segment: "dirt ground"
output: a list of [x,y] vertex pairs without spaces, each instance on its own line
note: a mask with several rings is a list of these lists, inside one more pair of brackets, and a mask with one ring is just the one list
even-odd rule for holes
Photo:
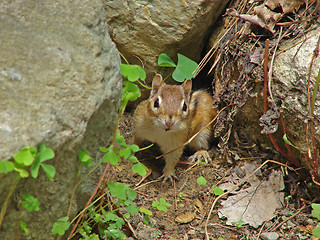
[[[161,174],[164,164],[163,160],[154,158],[162,154],[156,146],[137,156],[142,163],[152,170],[152,174],[140,183],[142,177],[130,171],[131,163],[123,162],[115,167],[117,174],[116,180],[133,185],[138,194],[135,202],[138,208],[145,207],[154,213],[150,218],[150,227],[142,224],[142,216],[138,215],[131,223],[136,232],[137,238],[142,239],[206,239],[205,229],[208,213],[215,198],[210,189],[213,185],[217,185],[233,172],[235,166],[241,165],[245,162],[255,162],[259,164],[268,158],[276,159],[280,157],[272,151],[268,150],[264,152],[260,149],[243,150],[236,147],[230,148],[230,154],[222,154],[218,147],[214,145],[209,152],[213,159],[213,163],[202,166],[193,166],[188,163],[189,150],[186,150],[176,169],[180,181],[174,181],[172,186],[168,181],[163,187],[157,179]],[[235,226],[226,225],[226,220],[218,217],[219,200],[213,210],[207,225],[207,233],[211,239],[257,239],[278,239],[276,238],[260,238],[263,233],[276,232],[281,239],[314,239],[311,233],[316,224],[315,219],[311,217],[311,209],[310,202],[307,198],[306,191],[300,182],[295,181],[297,177],[289,170],[282,167],[286,187],[284,205],[274,213],[274,218],[255,228],[247,225]],[[132,143],[132,114],[126,113],[123,117],[120,124],[120,130],[128,143]],[[158,211],[152,206],[152,202],[164,198],[171,205],[166,212]],[[281,165],[269,164],[262,170],[264,178],[268,176],[271,169],[281,169]],[[204,187],[197,184],[197,180],[202,175],[208,182]],[[187,223],[180,223],[176,220],[179,215]],[[185,220],[191,215],[191,220]]]

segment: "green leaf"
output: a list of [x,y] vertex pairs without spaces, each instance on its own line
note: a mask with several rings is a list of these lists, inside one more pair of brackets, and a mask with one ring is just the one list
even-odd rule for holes
[[30,172],[32,177],[35,178],[37,178],[40,166],[40,158],[38,157],[36,157],[35,160],[30,168]]
[[137,158],[138,157],[132,156],[130,156],[127,160],[131,162],[131,163],[135,163],[139,162]]
[[139,66],[137,65],[124,64],[121,64],[120,69],[123,76],[123,77],[128,79],[129,81],[134,82],[140,79],[145,81],[146,75],[145,71]]
[[133,205],[129,205],[127,208],[127,212],[133,214],[134,215],[138,214],[139,210],[138,209],[135,205],[131,204]]
[[49,180],[53,181],[55,179],[53,179],[55,175],[55,167],[51,165],[47,164],[41,164],[41,166],[44,171],[49,179]]
[[119,199],[120,200],[126,200],[127,194],[127,185],[123,183],[115,182],[108,182],[107,185],[108,188],[112,196],[113,196]]
[[178,54],[178,61],[177,66],[175,70],[172,75],[173,79],[179,82],[182,82],[186,80],[186,79],[190,79],[193,77],[194,73],[193,73],[196,68],[197,68],[198,64],[192,60],[180,54]]
[[140,149],[138,145],[132,144],[133,145],[128,145],[128,146],[131,150],[133,152],[138,152]]
[[69,229],[70,225],[70,223],[68,221],[68,217],[65,217],[58,219],[58,221],[53,224],[52,233],[54,235],[58,234],[59,235],[61,236],[65,234],[65,231]]
[[197,184],[200,185],[206,185],[207,184],[207,180],[202,176],[201,175],[198,179],[197,177]]
[[123,226],[122,225],[126,224],[125,223],[124,219],[120,218],[117,218],[116,223],[116,224],[119,229]]
[[10,172],[14,170],[14,163],[10,161],[4,160],[2,161],[0,161],[0,173],[8,174],[6,173]]
[[319,221],[320,219],[320,204],[312,204],[312,210],[313,208],[312,212],[312,216],[318,219]]
[[28,171],[25,171],[27,170],[20,168],[16,168],[15,166],[14,170],[18,172],[21,178],[27,178],[29,175]]
[[170,207],[171,205],[169,202],[168,204],[164,198],[160,198],[160,204],[162,204],[162,205]]
[[23,221],[20,221],[19,223],[21,230],[25,232],[27,234],[28,234],[30,230],[27,228],[27,224]]
[[243,226],[244,222],[243,220],[239,220],[238,222],[231,222],[231,224],[239,228],[241,228]]
[[147,215],[143,215],[143,217],[142,221],[145,225],[149,225],[150,221],[149,217]]
[[148,170],[148,168],[143,164],[139,162],[137,163],[132,166],[132,170],[134,173],[138,173],[141,176],[145,176]]
[[314,228],[312,232],[313,236],[318,237],[316,238],[320,238],[320,227],[318,224],[318,226]]
[[42,142],[40,145],[39,150],[39,154],[40,162],[43,162],[48,160],[54,158],[54,153],[52,149],[46,147],[46,145]]
[[113,166],[117,164],[121,161],[121,159],[118,154],[114,152],[113,149],[109,149],[111,150],[105,154],[102,159],[103,162],[105,163],[110,162]]
[[108,152],[112,146],[113,145],[109,146],[108,148],[103,147],[99,147],[99,151],[103,152],[104,153]]
[[112,212],[106,212],[108,213],[104,214],[104,216],[107,222],[108,221],[114,221],[117,217],[117,215]]
[[87,150],[86,149],[84,150],[79,152],[78,156],[81,162],[81,165],[84,166],[88,166],[88,167],[92,166],[93,162],[92,164],[92,158],[89,154]]
[[214,185],[212,189],[213,193],[217,196],[219,196],[225,193],[224,192],[224,191],[215,185]]
[[140,77],[140,78],[143,82],[146,78],[146,73],[144,69],[142,67],[138,66]]
[[167,54],[163,53],[162,52],[159,56],[158,61],[158,65],[164,67],[176,67],[176,65]]
[[119,129],[116,130],[115,142],[120,145],[120,146],[125,148],[126,146],[127,148],[127,145],[125,141],[125,139],[121,134]]
[[161,211],[167,212],[168,209],[166,208],[171,206],[171,205],[169,202],[168,204],[164,198],[160,198],[160,201],[153,201],[152,206],[157,208],[160,212]]
[[136,191],[127,187],[127,191],[128,199],[133,200],[131,201],[135,200],[135,199],[137,195]]
[[23,194],[23,199],[26,201],[22,201],[21,205],[29,212],[35,211],[39,211],[39,208],[40,202],[30,194]]
[[297,147],[290,142],[286,135],[286,133],[283,137],[283,140],[289,145],[295,148],[300,152],[302,152],[302,150],[298,147]]
[[30,147],[26,147],[21,150],[21,151],[14,155],[14,161],[18,164],[22,166],[29,166],[33,163],[35,156],[32,154],[31,149]]
[[159,204],[159,201],[153,201],[152,203],[152,207],[156,207],[159,206],[160,202]]
[[132,154],[132,153],[131,149],[127,147],[127,148],[120,149],[119,154],[120,157],[125,157],[123,158],[128,159]]
[[149,210],[143,207],[140,207],[139,211],[140,209],[140,213],[141,212],[147,215],[152,216],[152,212]]
[[126,102],[130,101],[134,101],[139,97],[141,96],[141,92],[138,86],[135,84],[131,82],[123,82],[122,97],[122,101]]

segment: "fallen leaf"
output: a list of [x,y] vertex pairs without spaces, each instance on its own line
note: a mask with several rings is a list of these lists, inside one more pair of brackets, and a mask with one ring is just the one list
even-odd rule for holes
[[273,33],[275,32],[271,29],[268,29],[266,25],[259,17],[255,15],[243,14],[239,14],[235,9],[231,8],[230,9],[226,9],[226,13],[227,15],[237,17],[246,21],[248,21],[252,23],[268,30]]
[[[219,217],[227,217],[227,224],[230,225],[234,222],[242,221],[247,224],[256,228],[260,226],[263,222],[271,219],[275,216],[274,213],[277,209],[283,206],[284,193],[280,192],[284,187],[282,172],[273,170],[267,180],[260,180],[257,175],[254,175],[248,179],[247,184],[244,184],[241,189],[233,192],[234,195],[229,197],[226,201],[221,202],[222,207],[218,211]],[[228,183],[219,185],[220,188],[228,190],[233,187],[242,180],[235,172],[228,178]],[[246,173],[247,177],[250,173],[247,169],[254,169],[257,167],[251,164],[246,163],[241,169]]]
[[202,203],[199,199],[195,199],[195,207],[199,210],[200,214],[203,214],[204,212],[203,204]]
[[193,212],[188,212],[184,213],[176,217],[175,221],[179,223],[187,223],[191,222],[195,217],[197,215]]
[[304,5],[304,0],[267,0],[265,4],[267,6],[272,10],[277,9],[275,8],[281,7],[284,14],[285,14],[297,11],[300,7],[303,3]]
[[275,24],[279,21],[283,14],[274,12],[269,9],[264,5],[259,5],[254,8],[254,11],[257,16],[264,21],[266,30],[267,29],[272,29],[270,30],[274,31]]

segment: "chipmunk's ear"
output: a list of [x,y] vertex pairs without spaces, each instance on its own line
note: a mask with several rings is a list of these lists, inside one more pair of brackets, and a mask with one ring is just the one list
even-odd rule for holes
[[183,89],[186,97],[188,97],[190,94],[192,87],[192,80],[190,79],[186,79],[181,86],[182,86]]
[[161,85],[164,83],[163,80],[162,76],[160,74],[156,74],[153,79],[152,84],[152,88],[150,96],[152,97],[153,96],[157,93]]

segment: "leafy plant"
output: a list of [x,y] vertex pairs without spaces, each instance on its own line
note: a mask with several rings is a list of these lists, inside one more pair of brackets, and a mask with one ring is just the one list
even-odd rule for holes
[[[13,160],[4,160],[0,161],[0,174],[6,174],[13,171],[17,173],[15,176],[14,181],[9,190],[5,201],[2,205],[0,216],[0,227],[5,215],[8,203],[12,194],[18,183],[22,178],[26,178],[30,175],[34,178],[38,177],[40,167],[41,167],[51,182],[53,180],[55,173],[55,168],[51,165],[43,163],[46,161],[54,158],[54,153],[52,149],[46,147],[45,143],[41,143],[38,150],[36,147],[30,147],[30,146],[22,148],[20,151],[13,156]],[[23,197],[22,206],[28,211],[39,211],[39,201],[30,194],[24,194]],[[27,233],[29,230],[26,226],[25,222],[22,221],[19,223],[22,230]]]
[[203,186],[207,184],[207,180],[202,176],[201,175],[198,179],[197,177],[197,184],[201,186],[202,184]]
[[61,235],[61,236],[65,234],[65,231],[69,229],[70,225],[70,223],[68,221],[69,218],[68,217],[65,217],[58,219],[58,221],[53,224],[52,233],[54,235],[59,234],[57,235]]
[[182,201],[183,193],[184,192],[179,192],[178,196],[177,197],[177,202],[178,202]]
[[21,230],[27,234],[31,231],[27,228],[27,224],[23,221],[20,221],[19,223]]
[[231,222],[231,224],[239,228],[241,228],[243,226],[244,222],[245,221],[240,220],[236,222]]
[[132,167],[132,171],[139,174],[141,176],[145,176],[147,172],[148,168],[138,161],[138,160],[133,154],[141,150],[139,148],[138,146],[133,144],[131,145],[127,145],[123,136],[120,135],[120,131],[117,128],[115,137],[115,141],[121,148],[118,152],[118,149],[113,145],[112,144],[109,148],[105,148],[101,147],[100,150],[101,151],[106,153],[103,157],[103,162],[108,163],[106,162],[110,162],[113,166],[114,165],[118,164],[121,160],[121,156],[122,157],[132,163],[133,163]]
[[293,147],[299,151],[300,152],[302,152],[302,150],[298,147],[292,144],[287,137],[286,133],[283,137],[283,140],[289,145]]
[[197,63],[181,54],[177,53],[178,59],[178,60],[177,64],[174,63],[167,54],[163,53],[162,52],[159,56],[158,61],[158,65],[164,67],[171,67],[175,68],[175,69],[172,74],[172,78],[176,81],[178,82],[182,82],[193,77],[195,69],[199,66],[198,65]]
[[160,201],[153,201],[152,206],[157,208],[160,212],[161,211],[167,212],[169,210],[166,208],[171,206],[171,205],[169,202],[168,204],[164,198],[160,198]]
[[149,221],[149,216],[152,216],[152,212],[149,210],[143,207],[140,207],[139,211],[142,213],[143,213],[143,218],[142,220],[145,225],[149,225],[150,219]]
[[224,191],[215,185],[213,185],[212,189],[213,193],[217,196],[219,196],[225,193],[224,192]]
[[86,166],[91,167],[93,164],[92,158],[89,154],[87,150],[82,150],[84,151],[80,151],[78,155],[79,158],[81,162],[81,166]]
[[30,194],[23,194],[23,199],[26,201],[22,201],[21,205],[29,212],[35,211],[39,211],[40,202]]
[[[312,204],[312,216],[316,218],[320,221],[320,204]],[[318,225],[314,228],[312,232],[313,236],[316,236],[314,237],[320,238],[320,226],[318,222]]]
[[[99,239],[92,229],[91,225],[99,224],[100,234],[101,236],[105,236],[110,239],[125,239],[126,237],[125,233],[122,231],[122,227],[126,224],[124,219],[130,218],[131,215],[136,215],[139,211],[136,207],[133,201],[134,201],[137,195],[136,191],[130,189],[129,185],[123,183],[115,182],[107,182],[107,188],[114,199],[109,199],[109,205],[114,206],[107,211],[105,207],[99,206],[96,207],[92,206],[89,209],[89,217],[80,229],[79,232],[83,239]],[[149,214],[146,209],[144,212]],[[92,223],[89,226],[88,222]]]

